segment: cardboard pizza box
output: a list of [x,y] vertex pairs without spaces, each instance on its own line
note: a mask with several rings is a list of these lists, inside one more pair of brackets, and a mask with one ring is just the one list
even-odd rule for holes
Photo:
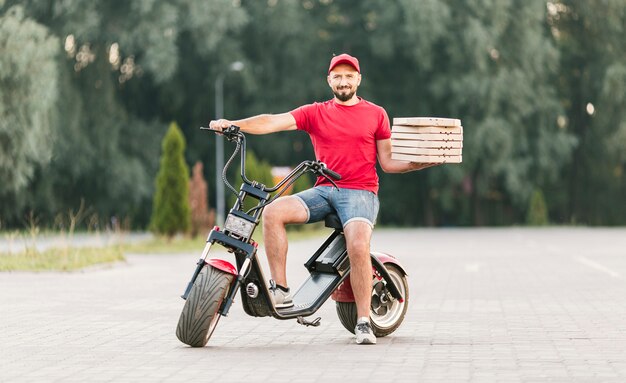
[[463,141],[430,141],[408,140],[392,140],[392,147],[404,147],[425,148],[446,149],[459,148],[463,148]]
[[423,155],[446,156],[458,156],[462,155],[462,148],[446,149],[426,148],[404,147],[397,147],[393,146],[392,149],[392,153],[407,154]]
[[461,121],[458,119],[445,118],[427,117],[401,117],[393,119],[393,125],[420,126],[443,126],[452,127],[461,126]]
[[414,134],[419,133],[431,133],[452,134],[456,134],[463,133],[463,126],[451,127],[421,126],[408,126],[394,125],[392,128],[392,132],[405,133],[410,133]]
[[463,141],[463,134],[451,134],[429,133],[423,134],[401,133],[397,133],[392,131],[391,137],[392,145],[394,140],[407,140],[430,141]]
[[395,160],[407,161],[419,163],[462,163],[462,156],[437,156],[419,155],[392,153],[391,158]]

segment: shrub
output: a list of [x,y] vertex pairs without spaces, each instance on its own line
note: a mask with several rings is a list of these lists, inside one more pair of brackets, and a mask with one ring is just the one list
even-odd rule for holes
[[[251,150],[248,150],[246,157],[246,176],[251,181],[256,181],[267,186],[273,186],[274,181],[271,171],[271,166],[265,161],[259,160]],[[232,184],[238,192],[242,182],[240,176],[240,166],[237,170],[236,181]],[[246,210],[254,206],[257,201],[250,197],[245,205]],[[230,204],[229,208],[236,202],[236,198],[232,193],[229,198]]]
[[176,123],[172,123],[169,128],[162,142],[162,153],[159,169],[156,180],[156,185],[150,229],[157,234],[164,234],[170,237],[181,232],[185,233],[189,231],[190,225],[189,184],[189,171],[184,159],[185,141],[183,134]]
[[549,224],[548,216],[545,199],[543,194],[541,190],[537,189],[534,192],[530,202],[527,214],[527,224],[533,226],[540,226]]

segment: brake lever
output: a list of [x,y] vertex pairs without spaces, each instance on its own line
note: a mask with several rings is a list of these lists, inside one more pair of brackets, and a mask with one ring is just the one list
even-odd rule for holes
[[314,174],[321,176],[328,180],[333,186],[336,190],[340,190],[339,189],[337,185],[332,178],[329,177],[324,171],[324,164],[317,161],[311,161],[311,162],[308,166]]
[[222,130],[220,130],[204,127],[200,127],[200,130],[205,130],[210,131],[223,136],[229,141],[231,142],[235,141],[241,137],[240,129],[238,126],[232,125],[227,128]]
[[325,178],[330,181],[337,191],[339,190],[338,186],[337,185],[334,181],[334,180],[329,177],[325,175]]
[[333,179],[332,179],[324,173],[322,172],[324,171],[320,171],[320,174],[326,179],[334,186],[336,190],[340,190],[339,189],[337,185],[334,181]]

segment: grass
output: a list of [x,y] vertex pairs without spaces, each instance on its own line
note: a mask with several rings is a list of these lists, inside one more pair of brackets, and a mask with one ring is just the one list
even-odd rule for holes
[[[74,271],[97,265],[108,264],[125,260],[125,254],[170,254],[196,252],[200,253],[205,245],[206,237],[199,237],[193,238],[186,236],[178,236],[171,239],[164,237],[156,237],[150,240],[131,244],[112,245],[104,247],[77,247],[65,246],[43,250],[38,250],[33,246],[28,247],[24,250],[15,252],[0,252],[0,272],[21,271],[39,272],[44,271]],[[323,225],[308,225],[297,230],[288,230],[288,240],[295,241],[322,237],[329,234],[331,230],[323,228]],[[262,233],[259,227],[253,238],[262,246]],[[12,233],[13,240],[25,236],[18,233]],[[30,235],[30,239],[35,243],[38,234]]]
[[204,246],[206,239],[202,237],[193,238],[186,236],[178,236],[171,239],[164,237],[156,237],[147,241],[130,244],[121,245],[121,248],[124,254],[132,253],[139,254],[160,254],[183,253],[197,251],[201,251]]
[[[138,243],[122,245],[122,250],[124,254],[132,253],[139,254],[171,254],[176,253],[201,252],[205,245],[206,237],[202,236],[194,238],[186,236],[178,236],[171,239],[164,237],[156,237],[150,240]],[[324,229],[323,226],[309,225],[305,229],[288,231],[288,240],[293,241],[302,240],[324,236],[330,233],[329,229]],[[263,242],[261,228],[258,228],[252,238],[262,246]]]
[[39,251],[35,249],[27,249],[21,252],[9,253],[0,253],[0,271],[73,271],[82,269],[93,265],[106,264],[125,260],[122,250],[119,246],[104,247],[56,248]]

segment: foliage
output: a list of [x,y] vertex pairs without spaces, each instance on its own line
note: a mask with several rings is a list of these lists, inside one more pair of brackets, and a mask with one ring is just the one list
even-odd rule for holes
[[0,253],[0,271],[71,271],[83,269],[90,266],[108,264],[126,260],[119,246],[110,246],[108,247],[88,247],[74,248],[70,247],[56,248],[44,250],[28,249],[18,253]]
[[[325,77],[328,62],[333,53],[349,52],[360,58],[363,75],[359,95],[386,108],[390,116],[436,116],[461,118],[465,133],[464,162],[409,174],[381,174],[381,225],[498,225],[524,222],[534,189],[543,190],[552,223],[626,224],[626,205],[620,203],[626,193],[626,133],[624,101],[626,82],[626,39],[622,38],[626,14],[626,2],[619,0],[592,2],[577,0],[480,0],[365,0],[357,2],[322,0],[233,1],[227,0],[118,1],[0,0],[0,217],[5,227],[17,228],[31,210],[46,224],[84,199],[86,207],[103,219],[129,220],[135,228],[144,228],[149,221],[160,141],[169,121],[179,121],[188,144],[185,161],[212,164],[216,144],[196,128],[213,118],[214,86],[218,77],[224,80],[224,110],[227,118],[235,119],[261,113],[283,113],[306,103],[331,99]],[[248,143],[260,160],[276,166],[292,166],[315,155],[305,132],[286,132],[263,136],[249,136]],[[233,61],[243,62],[245,69],[237,73],[228,70]],[[206,179],[216,179],[213,165],[204,168]],[[209,195],[215,196],[213,183],[209,184]]]
[[310,174],[305,172],[302,176],[297,179],[293,185],[293,189],[291,194],[295,194],[313,187],[314,184],[312,183]]
[[[252,150],[248,149],[245,162],[246,170],[246,177],[251,181],[255,181],[267,186],[273,186],[274,181],[269,163],[258,159]],[[235,178],[236,182],[232,183],[235,188],[238,192],[242,182],[240,177],[241,171],[241,167],[238,167]],[[249,209],[256,205],[258,201],[250,197],[246,202],[244,206],[245,209]],[[231,193],[229,199],[230,206],[227,207],[227,211],[236,201],[236,196]]]
[[534,191],[528,207],[526,222],[529,225],[534,226],[538,226],[547,225],[549,222],[548,217],[548,213],[544,196],[541,190],[538,189]]
[[163,140],[162,147],[162,154],[159,171],[157,175],[153,209],[150,227],[155,233],[164,234],[170,237],[179,232],[186,233],[190,228],[189,183],[189,171],[184,159],[185,140],[176,123],[172,123]]
[[563,0],[548,4],[548,21],[554,40],[561,53],[560,74],[558,81],[560,95],[564,109],[563,128],[576,136],[580,145],[576,148],[563,176],[562,183],[569,192],[559,200],[557,206],[559,216],[566,216],[573,222],[588,224],[625,224],[626,205],[620,202],[626,194],[626,160],[624,156],[626,145],[626,112],[624,105],[626,90],[626,40],[622,37],[626,20],[626,2],[611,0],[595,4],[578,0]]
[[13,6],[0,16],[0,180],[0,196],[8,194],[16,195],[24,190],[32,180],[38,166],[47,165],[51,159],[53,145],[50,144],[56,139],[51,124],[51,114],[58,95],[57,86],[57,65],[56,58],[59,53],[58,39],[50,34],[48,28],[24,16],[24,9],[20,6]]

